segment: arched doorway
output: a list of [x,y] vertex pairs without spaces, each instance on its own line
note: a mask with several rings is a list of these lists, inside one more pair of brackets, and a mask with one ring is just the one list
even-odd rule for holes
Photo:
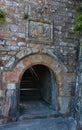
[[30,68],[25,71],[22,77],[20,87],[20,104],[22,104],[27,103],[27,105],[29,101],[37,101],[42,102],[42,101],[46,103],[49,107],[54,109],[55,111],[57,108],[57,85],[55,76],[53,71],[47,67],[43,65],[37,64],[38,65],[34,65],[30,67]]
[[[41,78],[40,73],[40,71],[38,70],[40,78],[41,79],[43,79],[41,83],[47,83],[48,77],[51,77],[50,80],[52,84],[51,85],[51,90],[49,92],[49,96],[51,92],[51,98],[49,98],[51,102],[47,103],[50,105],[59,112],[65,114],[70,114],[71,98],[72,98],[71,93],[72,92],[68,90],[70,90],[73,88],[69,85],[72,83],[74,76],[72,73],[68,73],[67,69],[61,61],[55,56],[54,57],[54,58],[48,54],[35,54],[22,58],[18,63],[17,61],[14,65],[14,67],[11,71],[7,71],[3,73],[4,77],[4,82],[6,86],[6,98],[4,108],[4,113],[5,117],[11,118],[8,116],[11,115],[12,121],[15,118],[19,117],[20,107],[19,107],[21,102],[22,104],[24,100],[21,100],[21,89],[23,89],[23,87],[21,87],[23,77],[26,71],[27,71],[31,68],[35,69],[34,68],[34,66],[37,66],[38,69],[39,66],[43,66],[44,67],[42,77],[44,78]],[[42,100],[46,100],[44,101],[47,102],[46,98],[43,98],[43,95],[47,96],[48,91],[45,95],[45,91],[43,91],[44,93],[42,93]],[[45,70],[48,69],[45,72],[47,75],[47,79],[44,75],[44,69]],[[47,85],[46,89],[43,88],[43,90],[47,90],[45,89],[49,90]],[[14,114],[12,116],[12,111],[13,111]],[[47,72],[49,72],[49,76],[48,76]],[[12,105],[10,107],[10,104],[14,104]],[[45,81],[47,82],[42,82]],[[28,103],[28,100],[26,100],[27,101]],[[44,86],[46,86],[45,84]],[[27,97],[25,98],[27,99]],[[9,110],[13,110],[11,111]],[[40,90],[41,92],[41,89]],[[29,111],[29,108],[28,109]]]

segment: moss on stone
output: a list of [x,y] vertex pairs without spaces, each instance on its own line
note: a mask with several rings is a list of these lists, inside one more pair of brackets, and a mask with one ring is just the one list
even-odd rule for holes
[[0,9],[0,24],[4,23],[5,21],[5,12],[4,11]]
[[77,12],[76,23],[73,29],[76,33],[81,34],[82,34],[82,4],[77,8]]
[[25,19],[25,20],[29,18],[29,17],[28,13],[24,13],[23,19]]

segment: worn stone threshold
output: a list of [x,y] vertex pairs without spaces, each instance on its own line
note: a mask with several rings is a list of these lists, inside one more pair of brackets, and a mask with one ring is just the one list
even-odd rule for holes
[[22,102],[24,103],[20,104],[21,108],[20,113],[19,120],[24,120],[35,119],[39,119],[53,117],[55,118],[60,117],[63,115],[59,113],[50,106],[48,106],[50,105],[42,101],[30,101],[32,102],[28,101],[30,102]]
[[52,118],[38,119],[34,120],[36,119],[28,120],[23,120],[7,124],[3,125],[0,126],[0,130],[18,130],[22,129],[29,130],[80,130],[82,129],[77,129],[77,124],[74,120],[70,118],[65,118],[59,117],[57,118]]

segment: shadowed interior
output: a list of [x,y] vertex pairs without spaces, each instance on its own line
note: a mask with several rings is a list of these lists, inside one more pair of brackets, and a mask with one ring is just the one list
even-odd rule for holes
[[35,65],[31,67],[25,71],[22,77],[20,88],[20,102],[25,102],[30,100],[34,101],[32,100],[43,100],[49,104],[52,105],[50,104],[55,104],[57,94],[56,96],[56,82],[55,77],[52,71],[53,70],[51,70],[47,67],[43,65]]

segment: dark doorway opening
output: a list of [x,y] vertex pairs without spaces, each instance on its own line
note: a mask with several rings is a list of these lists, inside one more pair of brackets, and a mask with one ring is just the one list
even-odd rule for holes
[[[47,103],[48,106],[52,106],[52,109],[53,107],[55,111],[57,107],[57,85],[55,76],[52,70],[47,67],[43,65],[35,65],[31,67],[25,71],[22,77],[21,83],[20,86],[20,104],[24,104],[24,103],[26,104],[27,103],[28,105],[31,100],[31,104],[33,101],[40,101],[40,102],[43,101],[46,103]],[[41,104],[39,103],[36,105]],[[31,105],[32,107],[32,103]]]

